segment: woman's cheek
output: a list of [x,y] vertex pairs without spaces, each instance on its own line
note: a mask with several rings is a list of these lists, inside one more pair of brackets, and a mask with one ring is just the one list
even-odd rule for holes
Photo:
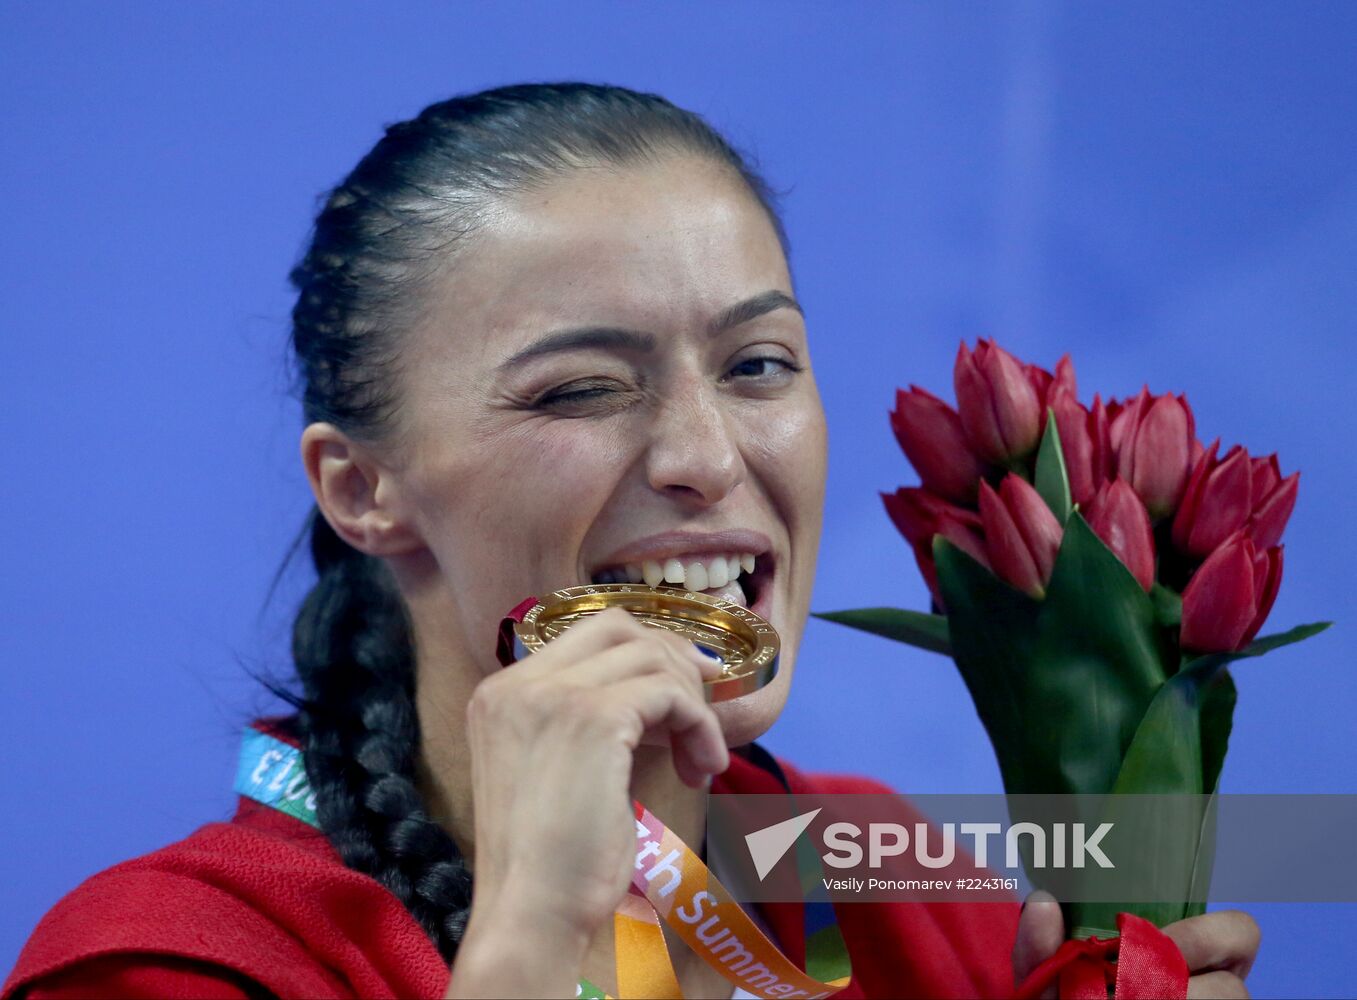
[[794,405],[764,409],[745,419],[745,426],[748,433],[748,454],[756,456],[759,463],[772,470],[784,486],[796,486],[798,493],[804,490],[817,491],[821,489],[825,473],[826,429],[823,413],[816,398],[813,405],[799,398]]
[[566,497],[581,502],[593,494],[608,496],[631,463],[632,421],[620,416],[601,419],[578,418],[555,420],[538,434],[519,464],[528,483],[537,487],[554,506]]

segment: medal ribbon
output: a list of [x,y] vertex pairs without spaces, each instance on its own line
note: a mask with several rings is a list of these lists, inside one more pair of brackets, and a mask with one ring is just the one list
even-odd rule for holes
[[[806,971],[802,972],[753,922],[700,858],[639,802],[635,802],[638,848],[632,891],[644,895],[659,916],[712,968],[745,991],[761,997],[828,997],[842,989],[852,979],[851,962],[833,907],[824,893],[822,860],[804,835],[795,842],[795,852],[804,900]],[[503,667],[516,661],[513,626],[540,602],[530,596],[514,607],[500,622],[495,655]],[[788,780],[774,758],[754,743],[748,749],[756,764],[774,775],[788,795],[793,794]],[[628,994],[623,988],[623,997],[653,995],[645,993]]]
[[[713,969],[733,984],[757,997],[817,1000],[834,995],[851,981],[851,962],[831,904],[811,891],[805,905],[806,971],[802,971],[760,929],[693,850],[639,802],[634,802],[637,852],[631,888],[613,916],[619,995],[624,998],[652,997],[679,1000],[683,997],[665,943],[661,919]],[[234,791],[318,828],[315,797],[307,780],[300,749],[252,727],[246,728]],[[802,886],[813,890],[822,872],[818,855],[803,836],[795,845]],[[529,598],[515,608],[501,626],[497,654],[502,664],[512,663],[511,622],[520,618],[537,602]],[[756,746],[750,750],[791,795],[790,784],[772,757]],[[588,1000],[611,1000],[605,992],[582,977],[575,995]]]

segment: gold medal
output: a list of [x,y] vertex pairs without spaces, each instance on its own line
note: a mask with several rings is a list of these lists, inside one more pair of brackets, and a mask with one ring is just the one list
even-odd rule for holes
[[745,607],[707,595],[676,588],[623,583],[587,585],[562,589],[544,596],[513,624],[515,659],[535,651],[579,621],[610,607],[623,607],[646,625],[679,634],[724,665],[722,674],[704,684],[708,702],[719,702],[739,697],[765,686],[776,674],[781,642],[771,624]]

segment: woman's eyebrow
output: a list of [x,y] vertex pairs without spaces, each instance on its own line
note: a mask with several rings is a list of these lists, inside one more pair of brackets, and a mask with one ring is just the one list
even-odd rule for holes
[[[587,326],[557,331],[546,335],[512,355],[497,366],[499,372],[529,359],[552,353],[585,348],[600,348],[625,349],[638,352],[653,351],[656,337],[645,332],[613,327]],[[780,308],[790,308],[803,315],[803,310],[795,299],[781,291],[770,290],[742,301],[722,311],[708,326],[709,336],[714,336]]]
[[712,336],[716,336],[732,328],[781,308],[789,308],[804,316],[804,311],[798,302],[788,294],[777,290],[769,290],[738,303],[726,309],[711,322],[708,332]]
[[551,353],[575,349],[601,347],[646,352],[654,349],[655,339],[652,335],[632,330],[608,327],[580,327],[554,332],[543,337],[512,355],[496,367],[500,371],[512,367],[528,359]]

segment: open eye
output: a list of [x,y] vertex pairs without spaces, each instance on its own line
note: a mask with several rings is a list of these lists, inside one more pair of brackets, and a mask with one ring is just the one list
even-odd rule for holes
[[783,374],[799,372],[803,369],[784,358],[770,355],[764,355],[744,359],[730,369],[730,375],[739,378],[769,379],[778,377]]

